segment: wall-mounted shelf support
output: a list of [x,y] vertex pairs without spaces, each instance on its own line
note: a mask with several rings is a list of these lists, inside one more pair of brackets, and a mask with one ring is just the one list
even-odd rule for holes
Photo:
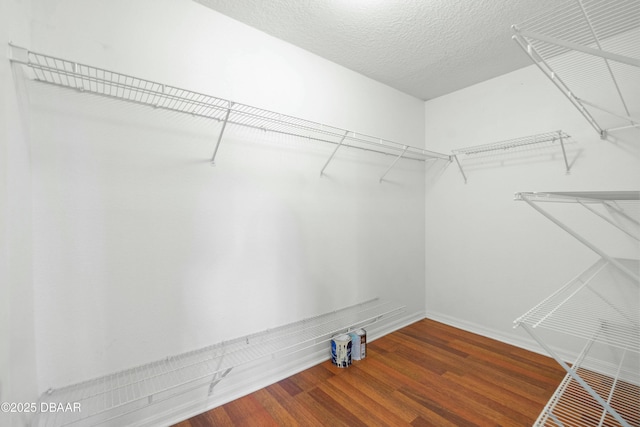
[[559,141],[561,148],[565,165],[567,175],[570,171],[570,165],[569,165],[563,140],[563,135],[562,131],[558,131],[558,135]]
[[453,155],[453,157],[455,160],[463,177],[465,184],[467,183],[467,177],[459,160],[457,154]]
[[[548,64],[536,50],[533,46],[516,33],[512,38],[531,59],[534,63],[543,73],[561,92],[574,106],[596,131],[604,138],[605,132],[597,123],[590,113],[575,97],[563,81]],[[517,31],[515,26],[513,26],[514,31]]]
[[547,143],[552,144],[558,143],[560,145],[566,170],[566,174],[570,172],[570,167],[567,156],[565,146],[565,142],[570,136],[561,130],[507,140],[493,143],[467,147],[453,150],[453,157],[457,164],[466,184],[467,182],[467,177],[465,173],[461,162],[459,156],[463,155],[467,156],[471,156],[493,152],[502,152],[521,147]]
[[579,204],[608,223],[634,239],[640,242],[640,237],[622,226],[600,212],[599,212],[593,208],[588,204],[582,201],[578,201]]
[[41,395],[39,404],[77,402],[81,404],[82,412],[50,413],[38,413],[32,423],[34,427],[106,425],[126,425],[123,417],[161,402],[170,400],[189,392],[202,391],[203,398],[212,394],[216,386],[233,371],[247,365],[258,367],[257,363],[286,356],[288,360],[300,352],[310,349],[318,351],[318,345],[326,345],[327,359],[330,353],[328,344],[334,335],[358,328],[369,327],[379,322],[391,321],[405,311],[405,306],[391,301],[383,301],[376,298],[368,301],[271,329],[174,356],[68,386],[49,390]]
[[[608,413],[612,416],[624,427],[631,427],[629,423],[611,406],[610,398],[606,400],[601,397],[577,372],[577,367],[580,363],[575,363],[576,368],[571,367],[549,346],[542,340],[538,339],[537,335],[532,330],[525,322],[518,325],[522,326],[529,335],[540,344],[543,349],[559,364],[567,371],[567,376],[576,382],[596,400],[603,407],[603,418],[606,413]],[[587,343],[585,350],[580,354],[586,354],[592,343],[592,341]],[[616,389],[612,386],[611,393]],[[560,421],[557,425],[561,426],[563,425]]]
[[[635,127],[640,123],[640,119],[635,118],[628,115],[624,115],[616,112],[583,99],[577,98],[576,96],[575,100],[581,103],[592,107],[616,117],[633,123],[634,124],[628,127]],[[608,130],[613,130],[612,128]]]
[[408,148],[406,145],[403,150],[394,160],[380,178],[379,180],[380,184],[383,180],[383,179],[393,167],[394,167],[398,160],[403,157]]
[[640,67],[640,60],[630,57],[613,53],[571,42],[525,30],[519,30],[517,26],[514,26],[513,29],[524,37],[526,37],[553,44],[569,49],[579,51],[584,53],[602,58],[638,67]]
[[634,218],[629,215],[620,207],[610,202],[606,201],[602,203],[606,208],[610,210],[624,218],[626,220],[637,226],[640,226],[640,222]]
[[[579,0],[578,3],[584,19],[594,40],[597,47],[596,56],[600,56],[603,52],[618,58],[609,58],[619,62],[640,67],[640,60],[639,60],[622,55],[613,54],[605,51],[602,47],[600,39],[586,10],[582,0]],[[623,95],[616,77],[607,58],[603,57],[608,73],[611,78],[625,111],[627,115],[630,115],[629,109]],[[628,60],[632,62],[624,62]]]
[[344,135],[340,140],[337,146],[336,146],[328,159],[321,170],[320,175],[322,176],[324,173],[324,171],[335,155],[338,150],[342,145],[349,132],[350,131],[346,131]]
[[[640,407],[636,404],[640,399],[640,373],[637,369],[637,361],[640,354],[639,283],[619,274],[619,270],[606,260],[601,258],[515,321],[513,327],[521,327],[568,373],[536,421],[535,426],[565,425],[590,427],[596,425],[609,425],[632,426],[640,419]],[[585,343],[579,355],[571,365],[553,348],[544,340],[550,338],[540,330],[580,339]],[[632,259],[617,260],[636,270],[640,265],[640,261]],[[547,423],[548,418],[556,424]]]
[[[558,201],[571,202],[581,204],[585,202],[592,203],[602,203],[608,200],[606,192],[600,193],[591,193],[585,195],[578,192],[570,193],[539,193],[521,192],[515,194],[515,200],[525,201],[530,206],[597,254],[609,262],[634,281],[640,281],[640,277],[639,273],[629,269],[616,259],[612,257],[564,223],[537,204],[536,201]],[[629,197],[629,200],[637,200],[638,196],[638,192],[631,191],[629,192],[617,192],[614,197]],[[598,197],[604,197],[599,200]],[[588,209],[592,212],[594,210]]]
[[217,153],[229,118],[233,104],[232,102],[229,102],[229,107],[226,112],[225,116],[223,120],[222,126],[217,139],[213,154],[211,160],[211,164],[215,166],[215,158]]
[[231,372],[232,368],[231,367],[221,372],[219,371],[215,373],[209,386],[208,393],[208,395],[212,395],[214,390],[215,386]]
[[35,52],[10,44],[9,58],[12,63],[23,65],[30,78],[41,82],[147,106],[188,114],[192,116],[215,120],[222,123],[222,128],[218,136],[211,160],[214,164],[224,132],[230,124],[301,138],[308,141],[317,141],[395,157],[400,153],[402,158],[413,161],[424,161],[434,159],[451,160],[449,155],[367,135],[291,116],[164,84],[104,69]]
[[[536,65],[572,103],[603,138],[610,132],[640,126],[640,122],[629,112],[639,109],[634,97],[625,99],[625,93],[637,92],[637,83],[640,79],[640,60],[637,56],[637,42],[640,32],[640,8],[637,1],[602,1],[596,2],[578,0],[567,2],[517,25],[512,25],[513,38]],[[622,122],[615,123],[614,117],[628,122],[629,126],[621,126]],[[628,100],[636,102],[635,106],[628,106]],[[563,74],[564,80],[560,78],[558,74]]]

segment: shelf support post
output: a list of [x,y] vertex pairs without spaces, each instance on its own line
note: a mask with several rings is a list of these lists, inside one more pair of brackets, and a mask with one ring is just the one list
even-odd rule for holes
[[635,118],[629,115],[619,114],[610,110],[606,108],[593,103],[581,98],[576,98],[576,100],[584,104],[588,105],[592,107],[610,114],[614,116],[628,121],[632,123],[632,127],[640,126],[640,119]]
[[[533,425],[545,425],[540,421],[543,421],[545,415],[550,418],[555,422],[557,426],[562,427],[566,427],[555,415],[553,411],[556,407],[558,403],[558,399],[552,399],[547,402],[545,407],[536,421]],[[569,384],[566,375],[556,393],[564,393]]]
[[542,346],[544,350],[554,358],[572,378],[574,380],[581,386],[610,414],[624,427],[630,427],[629,423],[625,421],[615,409],[611,407],[609,403],[603,399],[598,393],[594,391],[592,387],[586,382],[561,358],[548,346],[543,341],[538,339],[531,328],[526,323],[521,323],[527,333],[533,337],[536,342]]
[[[631,115],[630,114],[629,110],[620,88],[617,80],[610,65],[608,60],[604,57],[604,61],[610,76],[613,82],[619,97],[621,101],[627,115]],[[600,41],[585,8],[582,0],[579,0],[578,3],[580,7],[582,13],[599,50],[603,51]],[[638,61],[636,66],[640,67],[640,61]]]
[[209,396],[212,395],[214,389],[217,384],[229,374],[232,369],[231,367],[222,372],[216,372],[209,386],[209,390],[208,392]]
[[218,136],[217,140],[211,160],[211,163],[213,167],[215,164],[215,158],[218,150],[225,130],[230,114],[233,103],[229,101],[229,105],[224,118],[223,122],[222,127]]
[[637,220],[630,216],[617,206],[613,204],[608,202],[604,202],[603,204],[609,209],[610,209],[619,215],[625,218],[629,221],[637,225],[640,225],[640,224]]
[[398,160],[404,155],[408,148],[409,147],[405,145],[402,152],[401,152],[391,164],[380,178],[379,181],[381,183],[390,170],[394,167]]
[[453,155],[453,157],[455,160],[463,177],[465,184],[467,183],[467,178],[465,174],[461,164],[458,158],[457,154]]
[[560,145],[562,150],[564,160],[567,174],[570,172],[570,166],[568,162],[564,144],[563,139],[562,131],[558,131]]
[[319,176],[323,176],[324,172],[324,171],[333,158],[337,151],[342,145],[349,132],[350,131],[346,131],[344,135],[342,137],[338,144],[334,149],[332,153],[322,168]]
[[[551,81],[579,111],[601,137],[605,135],[605,131],[599,126],[595,120],[582,104],[568,89],[562,80],[544,60],[531,44],[528,43],[524,40],[520,31],[516,26],[511,26],[515,34],[511,37],[529,57],[534,63]],[[542,63],[549,71],[545,70],[541,64]]]
[[635,281],[640,281],[640,276],[627,268],[615,259],[611,257],[573,230],[540,207],[534,202],[528,199],[527,195],[521,195],[521,199],[523,200],[533,208],[564,230],[583,244],[609,262],[628,277]]
[[613,53],[599,49],[584,46],[580,44],[567,41],[525,30],[521,30],[520,32],[523,36],[532,38],[541,41],[580,52],[625,64],[637,67],[640,67],[640,59],[637,59]]
[[578,201],[578,203],[591,212],[613,226],[634,239],[640,241],[639,237],[618,224],[588,205],[588,204],[581,202],[583,201]]

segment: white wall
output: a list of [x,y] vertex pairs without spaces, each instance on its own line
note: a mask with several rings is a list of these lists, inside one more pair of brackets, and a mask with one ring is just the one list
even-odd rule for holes
[[[619,132],[608,141],[602,141],[577,111],[537,68],[531,66],[427,102],[425,111],[427,144],[433,149],[444,151],[562,129],[572,136],[572,143],[567,144],[567,154],[572,167],[567,175],[560,149],[540,148],[512,153],[497,153],[466,165],[467,185],[455,164],[450,165],[436,182],[428,175],[426,205],[426,300],[428,316],[484,334],[525,346],[531,345],[524,331],[511,329],[513,321],[596,260],[596,255],[525,203],[513,201],[514,192],[527,191],[636,190],[640,181],[640,132],[636,131]],[[630,243],[625,235],[615,237],[615,247],[609,237],[594,227],[592,236],[621,256],[638,253],[637,242]],[[589,230],[589,223],[564,206],[547,206],[569,224],[579,223],[581,231]],[[632,105],[640,105],[636,98]]]
[[[28,142],[28,112],[24,108],[24,87],[6,59],[7,46],[10,41],[17,43],[28,43],[30,39],[29,28],[30,1],[0,2],[0,48],[4,54],[0,64],[0,277],[0,402],[29,402],[37,392],[37,371],[35,349],[34,316],[34,286],[32,278],[31,185]],[[21,426],[27,424],[28,414],[0,412],[0,426]]]
[[[454,164],[437,163],[426,168],[422,165],[402,160],[382,185],[377,180],[392,158],[342,149],[321,178],[318,172],[334,147],[230,128],[224,137],[215,169],[208,165],[219,124],[30,82],[3,80],[2,93],[12,99],[4,118],[29,119],[28,138],[6,120],[1,130],[16,133],[17,155],[3,149],[3,164],[20,166],[14,177],[3,175],[2,199],[4,213],[14,199],[20,208],[2,221],[1,233],[8,233],[10,220],[20,225],[2,255],[24,248],[19,271],[29,285],[23,289],[4,263],[1,267],[11,286],[27,293],[7,298],[25,311],[8,313],[4,302],[2,318],[18,319],[27,340],[18,353],[33,370],[24,392],[31,399],[49,387],[71,383],[379,296],[397,299],[407,304],[407,320],[421,317],[427,307],[429,316],[527,346],[523,333],[511,329],[512,321],[595,259],[593,254],[523,203],[511,201],[515,191],[634,189],[640,179],[638,133],[619,134],[617,142],[603,142],[537,69],[530,67],[425,103],[384,86],[236,22],[189,1],[33,1],[31,37],[16,37],[20,31],[11,25],[5,37],[42,52],[413,145],[441,151],[558,129],[571,133],[575,142],[567,147],[573,170],[567,176],[558,150],[492,158],[467,170],[467,185]],[[15,367],[4,350],[1,376]],[[28,110],[19,112],[17,101],[28,103]],[[11,95],[24,83],[27,92]]]
[[[407,304],[407,321],[424,316],[424,163],[401,160],[381,185],[377,180],[393,158],[342,149],[321,178],[319,172],[334,146],[228,128],[213,169],[209,163],[219,124],[26,81],[31,122],[29,142],[33,209],[31,217],[38,391],[72,383],[377,297],[389,297]],[[424,103],[238,23],[191,1],[33,1],[31,50],[82,62],[417,146],[424,143]]]

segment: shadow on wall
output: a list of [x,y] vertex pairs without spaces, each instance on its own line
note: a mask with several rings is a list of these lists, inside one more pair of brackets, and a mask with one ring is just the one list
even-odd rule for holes
[[[37,349],[34,325],[34,284],[32,268],[33,258],[33,233],[31,225],[32,205],[32,189],[30,163],[29,137],[31,117],[23,71],[9,66],[8,62],[0,65],[0,96],[3,104],[0,131],[0,144],[3,148],[2,160],[3,176],[3,199],[0,203],[3,211],[1,238],[6,249],[7,260],[5,264],[6,274],[2,274],[3,281],[0,295],[8,297],[0,305],[0,338],[2,343],[0,353],[0,392],[3,402],[31,401],[37,394]],[[0,425],[4,425],[4,419],[8,420],[8,425],[27,425],[31,413],[0,413]]]
[[426,192],[428,193],[430,190],[437,182],[447,168],[452,162],[446,160],[440,159],[436,159],[426,163],[425,171],[426,183]]
[[[547,145],[549,146],[520,147],[495,151],[489,151],[481,153],[468,154],[458,154],[458,159],[466,172],[475,170],[490,169],[501,167],[519,166],[525,164],[530,164],[548,162],[557,162],[564,163],[563,154],[562,150],[559,146]],[[569,171],[583,153],[583,148],[571,147],[577,142],[573,139],[565,142],[565,150]],[[562,164],[561,168],[566,169],[566,165]]]
[[623,130],[617,131],[614,133],[608,133],[605,140],[609,142],[614,146],[637,159],[640,159],[640,129],[630,128]]

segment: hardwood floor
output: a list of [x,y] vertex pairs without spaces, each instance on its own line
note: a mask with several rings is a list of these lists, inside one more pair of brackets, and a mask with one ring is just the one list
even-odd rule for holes
[[328,361],[239,399],[180,423],[176,427],[240,426],[508,426],[531,426],[564,376],[564,371],[552,359],[433,321],[425,319],[370,343],[367,348],[367,358],[346,369],[338,369]]

